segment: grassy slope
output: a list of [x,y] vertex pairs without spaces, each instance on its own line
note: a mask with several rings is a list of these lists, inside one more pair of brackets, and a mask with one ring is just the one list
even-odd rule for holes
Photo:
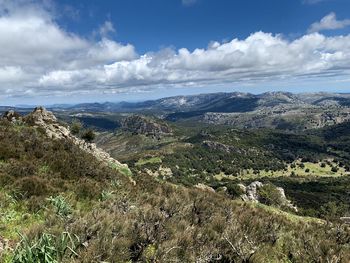
[[[249,260],[253,262],[306,262],[320,257],[326,259],[336,256],[345,263],[349,255],[347,228],[340,227],[342,238],[337,240],[337,232],[333,226],[279,212],[274,209],[233,201],[222,195],[157,182],[143,174],[134,178],[138,182],[134,187],[125,176],[102,164],[69,143],[50,141],[38,130],[29,126],[14,127],[2,122],[0,126],[1,191],[1,218],[0,237],[9,240],[9,247],[15,247],[20,238],[17,231],[23,233],[32,245],[47,232],[56,238],[66,231],[76,238],[72,246],[78,257],[65,249],[60,261],[71,262],[99,262],[103,261],[130,262],[164,262],[176,260],[184,262],[193,262],[200,259],[220,257],[224,262]],[[65,206],[69,207],[67,215],[60,214],[60,208],[47,199],[50,196],[63,198]],[[6,250],[2,255],[2,261],[11,262],[13,254],[23,252],[21,244],[16,251]],[[56,243],[52,245],[55,251],[60,249]]]

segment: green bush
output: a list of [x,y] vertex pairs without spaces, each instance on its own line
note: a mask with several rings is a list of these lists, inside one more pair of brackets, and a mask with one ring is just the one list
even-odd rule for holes
[[82,124],[78,119],[74,119],[72,122],[71,127],[70,125],[70,130],[73,135],[77,135],[79,134],[81,130],[83,125]]
[[264,184],[262,187],[258,188],[258,193],[260,202],[266,204],[266,205],[270,205],[277,206],[277,207],[282,206],[284,201],[279,190],[272,184]]
[[227,189],[227,192],[233,197],[238,197],[245,193],[244,192],[240,186],[236,184],[231,184],[233,183],[226,185]]
[[91,129],[86,129],[88,130],[84,131],[81,137],[81,138],[87,142],[92,142],[95,138],[96,135],[95,134],[93,130]]

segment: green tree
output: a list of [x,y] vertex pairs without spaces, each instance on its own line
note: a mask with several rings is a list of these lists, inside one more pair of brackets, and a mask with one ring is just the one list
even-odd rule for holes
[[84,131],[81,137],[83,139],[87,142],[91,142],[90,143],[94,140],[96,135],[95,136],[95,132],[91,129],[88,129]]
[[82,124],[78,119],[74,119],[72,122],[71,127],[70,125],[70,130],[73,135],[75,135],[79,134],[82,128]]

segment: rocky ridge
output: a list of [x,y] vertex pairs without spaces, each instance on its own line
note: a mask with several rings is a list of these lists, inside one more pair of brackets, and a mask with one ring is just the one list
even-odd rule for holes
[[[118,168],[124,168],[128,169],[128,165],[123,164],[111,157],[108,153],[97,147],[94,143],[90,143],[83,140],[71,134],[69,128],[60,123],[52,112],[48,111],[43,107],[37,107],[30,113],[22,118],[24,122],[39,127],[44,130],[47,136],[52,139],[64,139],[69,140],[86,152],[90,153],[94,156],[99,160],[106,163],[108,165],[114,166]],[[2,117],[12,121],[19,119],[18,114],[10,111],[3,115]]]

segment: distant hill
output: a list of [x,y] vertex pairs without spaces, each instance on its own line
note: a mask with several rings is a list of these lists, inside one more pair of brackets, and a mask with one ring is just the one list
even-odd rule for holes
[[254,94],[238,92],[230,93],[217,93],[182,96],[177,96],[141,102],[124,102],[114,103],[110,102],[100,103],[84,103],[71,106],[67,105],[63,107],[57,105],[50,110],[61,113],[90,113],[94,115],[97,113],[139,113],[153,115],[169,121],[198,121],[209,124],[220,125],[228,125],[243,128],[259,128],[263,127],[274,128],[285,130],[300,130],[316,128],[338,124],[350,120],[350,94],[328,93],[307,93],[295,94],[287,92],[268,92],[256,95]]

